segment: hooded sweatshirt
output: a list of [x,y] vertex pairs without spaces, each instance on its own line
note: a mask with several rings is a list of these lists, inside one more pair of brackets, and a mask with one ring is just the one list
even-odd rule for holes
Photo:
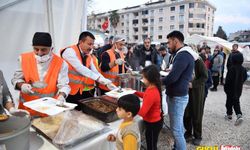
[[194,61],[198,59],[199,57],[199,55],[195,52],[188,46],[184,46],[180,50],[179,49],[175,55],[173,62],[173,66],[168,76],[166,76],[163,80],[164,85],[165,83],[166,89],[166,94],[171,97],[176,96],[186,96],[188,93],[188,87],[189,83],[192,79],[192,75],[194,67]]
[[242,66],[243,62],[243,55],[240,53],[236,53],[232,56],[231,61],[232,59],[232,66],[230,67],[226,76],[226,81],[224,86],[224,90],[227,95],[233,98],[237,99],[241,96],[242,92],[243,83],[244,83],[247,78],[247,73],[246,69]]

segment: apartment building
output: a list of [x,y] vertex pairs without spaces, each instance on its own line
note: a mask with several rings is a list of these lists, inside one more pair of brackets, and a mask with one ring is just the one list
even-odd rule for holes
[[[142,43],[143,39],[149,37],[155,42],[166,42],[166,38],[167,34],[174,30],[178,30],[182,32],[186,37],[194,34],[198,34],[208,36],[213,36],[214,14],[216,8],[211,3],[206,0],[162,0],[154,2],[149,2],[141,5],[120,9],[115,12],[119,15],[119,21],[115,29],[109,21],[107,30],[109,30],[111,35],[122,35],[126,38],[128,43]],[[109,18],[112,11],[98,14],[91,14],[88,18],[87,28],[93,30],[97,30],[105,32],[102,27],[103,23]]]

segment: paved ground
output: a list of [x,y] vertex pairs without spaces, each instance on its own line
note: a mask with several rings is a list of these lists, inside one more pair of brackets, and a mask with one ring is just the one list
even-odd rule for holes
[[[225,105],[226,100],[226,96],[223,90],[223,86],[219,86],[217,92],[210,92],[206,101],[203,122],[203,139],[201,144],[205,146],[210,146],[231,145],[240,146],[242,150],[250,150],[250,86],[246,85],[245,84],[242,95],[240,102],[241,102],[241,108],[243,113],[243,117],[244,121],[240,126],[234,126],[234,123],[237,116],[233,116],[233,121],[226,121],[224,118],[226,110]],[[158,146],[160,150],[166,150],[171,149],[171,145],[173,144],[173,139],[169,136],[171,131],[167,131],[167,133],[161,133],[159,141]],[[188,143],[187,146],[188,150],[195,150],[196,147]]]

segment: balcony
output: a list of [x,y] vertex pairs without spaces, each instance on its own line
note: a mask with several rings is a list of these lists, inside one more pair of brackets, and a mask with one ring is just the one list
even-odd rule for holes
[[207,21],[205,19],[199,18],[189,18],[189,22],[192,23],[205,23]]
[[201,28],[190,28],[187,30],[191,33],[204,33],[205,31],[205,29]]
[[189,11],[190,13],[197,14],[206,13],[206,9],[200,8],[190,8]]

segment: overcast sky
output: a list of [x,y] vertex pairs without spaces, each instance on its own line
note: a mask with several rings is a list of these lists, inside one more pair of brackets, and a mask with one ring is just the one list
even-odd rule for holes
[[[250,30],[250,0],[209,0],[217,9],[215,13],[215,20],[214,33],[218,30],[218,26],[222,26],[227,35],[230,33],[235,32],[241,30]],[[104,12],[110,10],[118,9],[136,5],[143,4],[149,1],[150,0],[93,0],[90,10],[92,10],[95,12]]]

